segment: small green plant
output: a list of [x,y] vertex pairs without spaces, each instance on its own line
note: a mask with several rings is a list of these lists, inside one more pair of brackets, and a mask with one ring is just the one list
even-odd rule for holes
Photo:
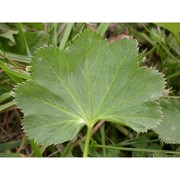
[[[73,40],[72,44],[68,46],[65,50],[60,50],[56,47],[42,47],[34,54],[32,62],[32,79],[22,84],[20,84],[15,88],[17,105],[21,108],[24,114],[23,128],[29,138],[34,140],[38,143],[46,146],[65,142],[73,139],[82,128],[87,125],[87,133],[83,156],[88,156],[88,152],[89,144],[92,133],[92,129],[98,121],[103,120],[128,126],[138,132],[145,132],[149,129],[157,128],[161,121],[161,111],[157,101],[163,94],[165,86],[165,81],[162,74],[151,68],[143,67],[139,67],[138,60],[138,53],[137,42],[132,39],[121,39],[113,43],[109,43],[94,32],[89,30],[85,30]],[[157,132],[161,133],[158,127]]]

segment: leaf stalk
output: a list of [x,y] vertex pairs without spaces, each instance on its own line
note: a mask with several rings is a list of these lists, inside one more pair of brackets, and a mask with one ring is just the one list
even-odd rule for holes
[[87,129],[87,134],[84,148],[83,157],[88,157],[88,153],[90,140],[92,132],[92,127],[88,126]]

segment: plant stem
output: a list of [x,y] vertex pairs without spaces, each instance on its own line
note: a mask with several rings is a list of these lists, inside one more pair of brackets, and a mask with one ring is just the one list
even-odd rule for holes
[[150,149],[136,148],[121,147],[106,145],[101,145],[97,144],[96,147],[99,148],[105,148],[116,149],[124,151],[136,151],[145,152],[160,153],[175,154],[180,155],[180,152],[173,151],[167,150]]
[[92,132],[92,127],[88,126],[87,128],[87,132],[85,144],[84,148],[83,157],[88,157],[88,152],[90,140]]
[[[100,127],[101,139],[102,145],[105,145],[105,129],[104,124]],[[106,148],[104,148],[102,149],[103,153],[103,157],[106,157]]]
[[[106,121],[102,120],[101,121],[97,123],[97,125],[93,128],[92,133],[92,134],[96,133],[96,132],[105,122]],[[86,138],[86,136],[84,136],[84,137],[78,140],[74,143],[72,144],[72,148],[74,148],[78,146],[81,141],[84,142]]]

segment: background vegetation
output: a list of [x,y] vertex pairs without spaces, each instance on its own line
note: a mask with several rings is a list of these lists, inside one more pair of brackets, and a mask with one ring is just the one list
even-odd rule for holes
[[[32,141],[29,141],[21,129],[21,125],[23,114],[17,108],[13,96],[13,89],[16,84],[24,81],[30,78],[31,68],[31,57],[37,49],[43,45],[54,45],[59,46],[63,50],[77,34],[87,28],[97,32],[106,38],[111,42],[123,37],[130,36],[137,39],[139,43],[139,60],[141,64],[150,67],[156,67],[159,71],[164,73],[167,80],[167,90],[165,95],[177,98],[180,94],[180,40],[179,36],[180,28],[180,24],[174,23],[166,24],[156,23],[94,23],[23,23],[25,24],[2,23],[0,26],[0,157],[42,157],[78,157],[82,156],[82,152],[84,145],[84,137],[87,131],[83,128],[78,137],[69,142],[47,147],[49,148],[40,147]],[[149,131],[144,134],[138,134],[131,129],[126,127],[111,123],[105,123],[101,121],[94,129],[93,142],[90,146],[89,155],[95,157],[175,157],[180,155],[180,149],[179,145],[163,143],[153,131]],[[97,147],[96,143],[109,145],[115,145],[121,147],[117,149],[112,147],[108,149]]]

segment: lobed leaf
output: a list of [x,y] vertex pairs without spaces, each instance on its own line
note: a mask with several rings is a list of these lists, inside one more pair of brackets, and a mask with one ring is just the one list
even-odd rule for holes
[[164,99],[163,101],[162,99],[160,104],[162,109],[163,115],[164,116],[163,120],[157,128],[155,128],[155,132],[159,135],[162,140],[167,143],[180,143],[180,100],[176,99]]
[[99,121],[103,119],[107,121],[123,124],[129,126],[138,132],[144,132],[148,129],[156,127],[161,119],[161,114],[156,101],[162,94],[164,90],[165,82],[162,75],[153,69],[148,69],[144,67],[139,68],[138,62],[137,43],[134,39],[122,39],[110,44],[96,33],[89,30],[85,30],[73,40],[72,44],[64,51],[54,47],[44,47],[38,50],[33,57],[32,68],[32,80],[28,80],[26,84],[19,84],[16,88],[16,100],[18,105],[24,113],[23,128],[29,137],[36,140],[39,144],[47,145],[65,142],[73,138],[80,130],[84,125],[92,127]]

